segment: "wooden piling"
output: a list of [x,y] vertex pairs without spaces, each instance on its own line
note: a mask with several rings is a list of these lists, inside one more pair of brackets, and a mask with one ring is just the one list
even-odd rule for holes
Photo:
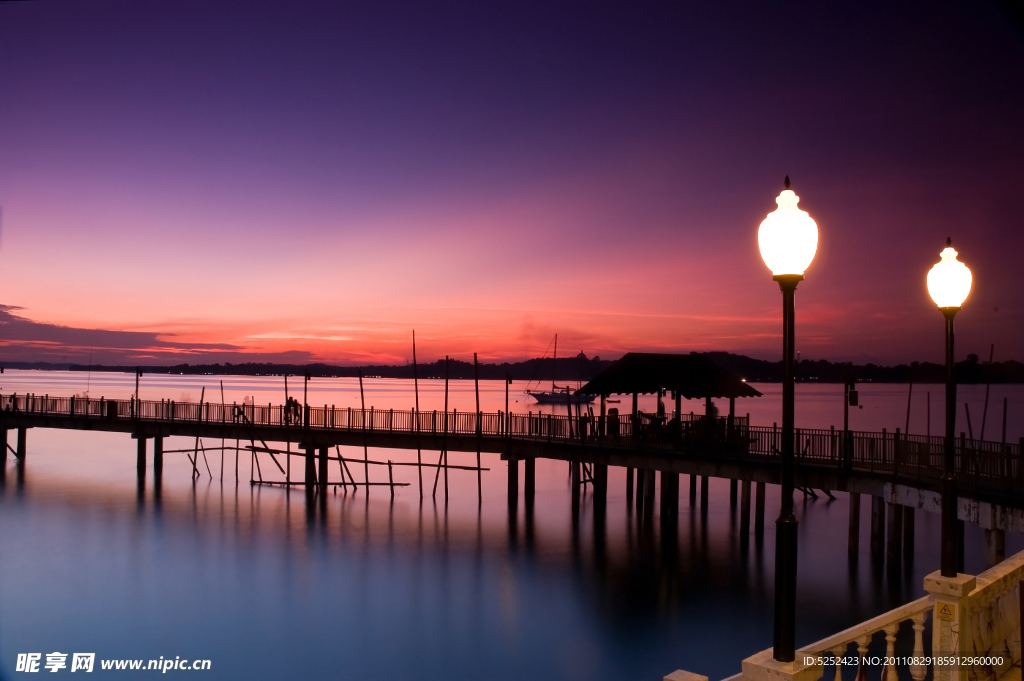
[[5,479],[8,448],[8,432],[6,428],[0,428],[0,483]]
[[735,509],[737,505],[738,495],[738,480],[732,479],[730,481],[730,508]]
[[679,489],[679,474],[667,471],[662,471],[661,476],[661,502],[660,511],[663,523],[667,521],[673,523],[678,517]]
[[626,499],[627,507],[630,508],[633,500],[634,492],[634,469],[631,467],[626,467],[625,471],[626,473]]
[[17,443],[15,455],[20,462],[24,462],[26,460],[27,450],[27,428],[17,428]]
[[[359,370],[358,375],[360,392],[361,408],[361,424],[364,435],[364,479],[367,497],[368,496],[370,487],[369,483],[368,468],[368,447],[365,433],[367,428],[366,423],[365,398],[363,383],[362,371]],[[307,476],[308,478],[308,469]]]
[[593,501],[595,512],[595,516],[599,511],[602,515],[606,509],[607,495],[608,467],[606,464],[594,464],[593,473],[593,481],[594,485],[593,494]]
[[701,510],[702,514],[706,514],[708,510],[709,497],[709,480],[708,476],[701,476]]
[[859,554],[859,548],[861,493],[851,492],[849,495],[849,505],[848,556],[855,559]]
[[689,505],[692,507],[696,505],[697,493],[697,478],[698,476],[694,474],[689,474]]

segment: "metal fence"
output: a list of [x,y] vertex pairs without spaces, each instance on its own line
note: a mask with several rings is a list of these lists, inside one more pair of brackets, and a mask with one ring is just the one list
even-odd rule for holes
[[[264,404],[121,400],[10,394],[0,396],[0,410],[70,417],[168,422],[232,423],[258,427],[360,430],[407,433],[467,435],[580,444],[618,449],[639,449],[662,452],[667,456],[685,456],[692,451],[725,459],[770,461],[779,457],[782,431],[776,427],[751,426],[747,417],[708,417],[692,414],[661,416],[651,414],[594,416],[588,412],[574,416],[533,413],[385,410]],[[799,465],[889,475],[896,479],[935,483],[943,472],[944,440],[941,436],[907,435],[899,432],[870,432],[796,428],[794,447]],[[967,439],[963,433],[955,444],[956,470],[960,484],[982,491],[1024,491],[1024,438],[1013,444]]]

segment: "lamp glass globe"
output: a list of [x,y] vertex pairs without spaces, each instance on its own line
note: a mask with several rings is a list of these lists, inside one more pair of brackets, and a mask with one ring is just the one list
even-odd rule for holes
[[959,308],[969,295],[972,285],[972,274],[968,267],[957,259],[958,252],[949,245],[940,253],[940,261],[931,268],[927,276],[927,285],[930,296],[939,308]]
[[758,239],[760,252],[765,263],[774,275],[802,275],[814,258],[818,241],[818,227],[809,214],[798,207],[799,198],[792,190],[786,189],[776,199],[777,209],[768,215],[760,225],[758,232]]

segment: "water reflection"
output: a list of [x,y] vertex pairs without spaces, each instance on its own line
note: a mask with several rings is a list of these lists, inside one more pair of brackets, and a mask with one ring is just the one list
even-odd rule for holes
[[[136,478],[129,443],[111,438],[109,449],[82,454],[77,440],[49,440],[41,431],[26,465],[9,460],[0,489],[0,613],[5,623],[0,655],[6,665],[19,650],[94,650],[101,656],[192,655],[214,659],[220,678],[335,678],[340,665],[357,678],[656,678],[680,666],[721,678],[737,672],[740,658],[771,645],[773,516],[778,507],[777,488],[767,487],[765,531],[742,519],[743,502],[735,503],[729,483],[638,473],[635,496],[627,498],[625,470],[610,468],[605,498],[593,485],[602,472],[580,468],[577,504],[571,487],[575,473],[562,462],[536,461],[534,491],[525,482],[510,501],[505,463],[486,454],[481,503],[475,474],[451,475],[449,499],[421,499],[414,485],[392,495],[384,488],[332,487],[308,490],[252,485],[211,473],[193,479],[189,461],[168,457],[163,474]],[[937,564],[938,521],[919,511],[915,520],[914,551],[895,574],[866,549],[851,561],[847,548],[848,496],[798,498],[801,546],[798,641],[808,643],[920,594],[921,578]],[[871,504],[862,504],[861,545],[867,547]],[[692,482],[695,495],[681,503],[679,489]],[[58,619],[37,617],[40,611],[63,613]],[[1009,537],[1007,551],[1015,551],[1020,537]]]

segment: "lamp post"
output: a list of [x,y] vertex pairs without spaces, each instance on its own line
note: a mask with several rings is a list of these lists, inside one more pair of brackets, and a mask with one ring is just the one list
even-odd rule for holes
[[965,264],[957,260],[957,252],[951,247],[951,239],[947,238],[946,247],[940,254],[940,261],[932,267],[927,276],[927,286],[930,295],[945,318],[946,382],[946,400],[944,456],[944,473],[941,489],[942,498],[941,519],[941,556],[940,567],[942,576],[956,578],[958,571],[957,490],[955,474],[955,428],[956,394],[954,346],[954,318],[971,290],[972,274]]
[[758,229],[758,239],[761,256],[781,288],[783,299],[783,372],[781,509],[776,525],[774,629],[774,659],[783,662],[793,662],[795,657],[795,626],[797,547],[797,520],[793,511],[795,334],[794,330],[795,290],[815,255],[818,238],[817,225],[806,212],[797,207],[799,198],[791,189],[788,175],[785,179],[785,189],[776,199],[777,209],[768,215]]

